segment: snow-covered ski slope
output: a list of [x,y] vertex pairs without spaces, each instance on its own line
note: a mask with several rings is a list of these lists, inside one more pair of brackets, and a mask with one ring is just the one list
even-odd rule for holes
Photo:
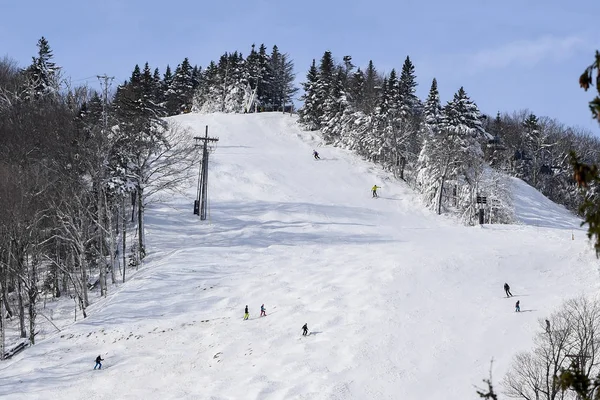
[[[210,159],[209,190],[209,220],[202,222],[191,212],[197,184],[193,181],[186,194],[148,208],[147,235],[149,254],[143,267],[106,299],[96,299],[86,320],[80,321],[0,365],[0,397],[10,399],[463,399],[477,398],[473,387],[487,377],[492,358],[495,384],[502,378],[515,352],[530,349],[537,323],[568,297],[599,290],[597,262],[577,219],[562,208],[554,206],[522,182],[515,181],[517,213],[523,224],[506,226],[464,227],[424,209],[411,189],[345,150],[320,146],[318,137],[299,130],[291,116],[269,113],[246,115],[186,115],[172,119],[193,130],[190,135],[204,135],[205,124],[220,140]],[[105,359],[103,371],[92,371],[98,353]],[[515,298],[504,298],[503,283],[508,281]],[[382,186],[379,199],[372,199],[370,189],[375,184]],[[307,322],[311,335],[302,338],[300,329]],[[242,321],[245,304],[250,307],[250,320]],[[311,154],[313,147],[319,151],[322,160],[314,161]],[[515,300],[521,300],[521,314],[514,313]],[[259,318],[260,305],[264,303],[268,316]]]

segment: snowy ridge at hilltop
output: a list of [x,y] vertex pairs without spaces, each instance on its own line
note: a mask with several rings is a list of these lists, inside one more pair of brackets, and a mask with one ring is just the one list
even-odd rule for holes
[[[556,223],[528,225],[489,225],[486,229],[458,226],[422,207],[414,192],[375,166],[342,149],[321,146],[317,135],[299,130],[294,117],[273,113],[241,115],[191,114],[170,118],[191,130],[190,136],[203,135],[206,124],[219,141],[210,157],[209,188],[209,220],[202,222],[191,212],[197,184],[192,181],[185,194],[148,207],[146,228],[149,254],[144,264],[131,280],[90,307],[90,315],[0,365],[0,396],[9,399],[127,399],[150,398],[175,399],[475,399],[474,386],[488,375],[490,359],[494,359],[494,379],[501,379],[516,351],[529,349],[538,319],[547,315],[568,296],[598,291],[597,264],[583,230],[571,230],[565,219],[553,217]],[[523,222],[544,220],[548,205],[530,206],[541,200],[524,186],[517,190],[516,210]],[[510,283],[513,294],[521,300],[521,315],[514,314],[514,300],[504,298],[503,282]],[[102,371],[92,371],[98,353],[105,359]],[[379,185],[380,199],[371,199],[370,187]],[[317,147],[322,160],[314,161],[310,152]],[[311,334],[303,338],[301,327],[307,322]],[[243,321],[244,306],[249,305],[250,320]],[[259,317],[259,307],[265,303],[267,317]]]

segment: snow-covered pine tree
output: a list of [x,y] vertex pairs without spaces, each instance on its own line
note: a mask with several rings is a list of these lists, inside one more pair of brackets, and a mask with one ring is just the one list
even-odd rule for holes
[[506,149],[503,143],[503,136],[504,124],[500,112],[497,112],[496,116],[486,129],[486,131],[492,135],[492,139],[490,139],[484,149],[485,157],[486,160],[493,168],[508,171],[510,166],[510,161],[507,156]]
[[265,44],[260,45],[256,61],[257,65],[258,65],[259,77],[257,84],[256,97],[260,108],[264,110],[270,104],[270,94],[273,92],[270,86],[272,81],[272,72],[270,66],[270,61]]
[[58,96],[60,85],[60,72],[61,68],[56,65],[53,61],[53,54],[48,42],[45,37],[41,37],[37,43],[38,51],[37,57],[32,57],[32,63],[28,68],[23,71],[26,78],[26,97],[29,99],[36,99],[50,95]]
[[400,98],[398,79],[395,69],[391,70],[389,77],[385,78],[382,86],[383,88],[378,108],[376,110],[376,130],[373,134],[378,138],[374,141],[378,147],[376,153],[372,153],[372,157],[376,154],[378,162],[386,168],[393,166],[399,155],[398,151],[399,141],[397,120],[399,116]]
[[316,93],[318,80],[318,72],[315,59],[313,60],[306,77],[306,81],[301,84],[304,91],[304,93],[301,97],[303,105],[298,112],[299,116],[299,123],[309,130],[316,130],[320,128],[319,117],[319,106]]
[[224,83],[225,93],[223,112],[232,113],[241,113],[245,111],[245,108],[251,96],[251,90],[248,81],[248,74],[243,57],[240,53],[235,52],[229,55],[227,78]]
[[475,215],[476,204],[475,200],[476,192],[483,170],[483,152],[480,143],[488,137],[482,125],[482,117],[475,103],[471,101],[462,87],[461,87],[444,109],[444,115],[442,121],[442,128],[447,134],[447,146],[445,146],[450,166],[448,177],[454,185],[456,194],[452,194],[455,200],[455,205],[462,214],[465,222],[471,222]]
[[202,83],[194,95],[194,111],[203,113],[207,113],[220,111],[221,103],[220,92],[218,86],[219,82],[218,75],[218,69],[217,64],[212,60],[202,73]]
[[516,173],[518,177],[535,186],[536,175],[534,169],[533,161],[534,157],[534,143],[539,133],[540,128],[538,119],[536,115],[531,112],[524,121],[523,120],[521,138],[521,147],[519,152],[515,156],[515,165]]
[[379,97],[382,86],[382,78],[377,71],[372,60],[370,60],[367,68],[365,71],[363,97],[359,104],[358,109],[368,115],[373,114],[379,102]]
[[187,57],[177,67],[175,71],[169,93],[172,93],[168,100],[168,108],[171,116],[172,115],[183,113],[191,111],[192,107],[192,100],[194,92],[192,73],[192,67]]
[[196,91],[201,83],[201,76],[202,70],[200,66],[195,65],[192,70],[192,82],[193,94]]
[[175,103],[174,98],[174,93],[172,89],[173,75],[171,70],[170,65],[167,65],[163,77],[161,84],[162,95],[161,98],[163,107],[166,109],[167,115],[173,115],[174,111],[172,109]]
[[403,64],[401,75],[399,80],[400,92],[402,99],[404,110],[405,113],[414,115],[418,113],[421,107],[420,101],[416,93],[417,82],[416,81],[415,68],[408,55]]
[[294,72],[294,63],[289,54],[285,53],[281,55],[281,74],[280,83],[281,87],[277,89],[281,91],[281,103],[282,109],[284,112],[284,108],[293,104],[294,97],[299,89],[294,83],[296,76]]
[[338,144],[343,134],[345,127],[345,123],[344,118],[349,110],[349,106],[345,90],[345,84],[347,73],[344,68],[338,66],[330,86],[330,92],[324,103],[323,108],[322,128],[323,138],[329,143]]
[[359,67],[349,78],[347,91],[350,103],[355,110],[361,110],[360,106],[364,96],[365,86],[365,77],[363,72]]
[[325,125],[331,116],[325,114],[326,102],[328,103],[330,112],[334,106],[332,105],[333,101],[331,98],[335,78],[336,80],[336,70],[331,51],[326,51],[323,55],[319,64],[317,80],[315,87],[315,101],[317,105],[316,110],[315,110],[318,122],[318,129]]
[[365,149],[367,153],[366,158],[373,162],[384,164],[390,148],[389,135],[389,112],[391,101],[390,96],[390,92],[387,78],[384,78],[381,87],[379,102],[373,113],[373,129],[365,139]]
[[396,123],[402,145],[400,149],[402,157],[413,164],[416,160],[421,149],[422,139],[419,135],[420,129],[420,115],[422,112],[422,104],[416,94],[416,89],[417,85],[415,72],[415,68],[408,55],[403,65],[401,75],[398,83],[400,100],[399,111]]
[[423,145],[418,158],[417,167],[418,172],[417,177],[417,184],[423,196],[426,205],[430,207],[440,214],[442,209],[442,196],[449,167],[449,155],[444,152],[445,136],[441,129],[443,114],[436,78],[434,78],[426,101],[424,107],[424,121],[422,127]]
[[159,104],[164,107],[164,95],[161,78],[159,69],[155,68],[152,78],[153,95],[156,103]]

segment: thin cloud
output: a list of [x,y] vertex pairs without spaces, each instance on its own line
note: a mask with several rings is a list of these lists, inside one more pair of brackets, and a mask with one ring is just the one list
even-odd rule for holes
[[580,36],[574,35],[562,38],[550,36],[546,36],[533,40],[521,40],[506,44],[494,49],[482,50],[470,56],[468,65],[474,70],[492,69],[505,68],[509,66],[519,66],[532,67],[543,61],[550,60],[557,61],[562,60],[567,58],[579,49],[586,48],[586,40]]

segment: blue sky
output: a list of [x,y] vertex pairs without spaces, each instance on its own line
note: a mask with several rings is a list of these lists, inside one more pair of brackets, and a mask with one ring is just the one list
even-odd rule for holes
[[437,78],[443,102],[449,100],[461,85],[484,112],[511,111],[527,108],[539,115],[551,116],[569,125],[582,127],[600,136],[600,125],[591,119],[587,103],[593,96],[578,87],[578,77],[600,47],[600,28],[595,18],[600,14],[600,2],[596,0],[495,0],[418,1],[414,0],[328,1],[324,0],[282,1],[273,0],[233,1],[147,1],[134,0],[91,2],[80,0],[39,1],[31,0],[26,2],[3,0],[0,4],[0,56],[7,55],[25,67],[36,52],[35,42],[43,35],[48,39],[56,60],[75,84],[87,82],[97,86],[95,75],[106,73],[117,78],[117,82],[127,79],[136,63],[141,65],[146,61],[163,72],[167,63],[174,67],[187,56],[192,63],[203,67],[226,51],[238,50],[247,55],[252,44],[276,45],[294,59],[299,82],[303,79],[312,59],[319,59],[325,50],[331,50],[336,60],[350,54],[355,64],[364,67],[371,58],[380,71],[388,72],[393,68],[400,69],[407,54],[413,59],[419,84],[418,95],[425,97],[433,77]]

